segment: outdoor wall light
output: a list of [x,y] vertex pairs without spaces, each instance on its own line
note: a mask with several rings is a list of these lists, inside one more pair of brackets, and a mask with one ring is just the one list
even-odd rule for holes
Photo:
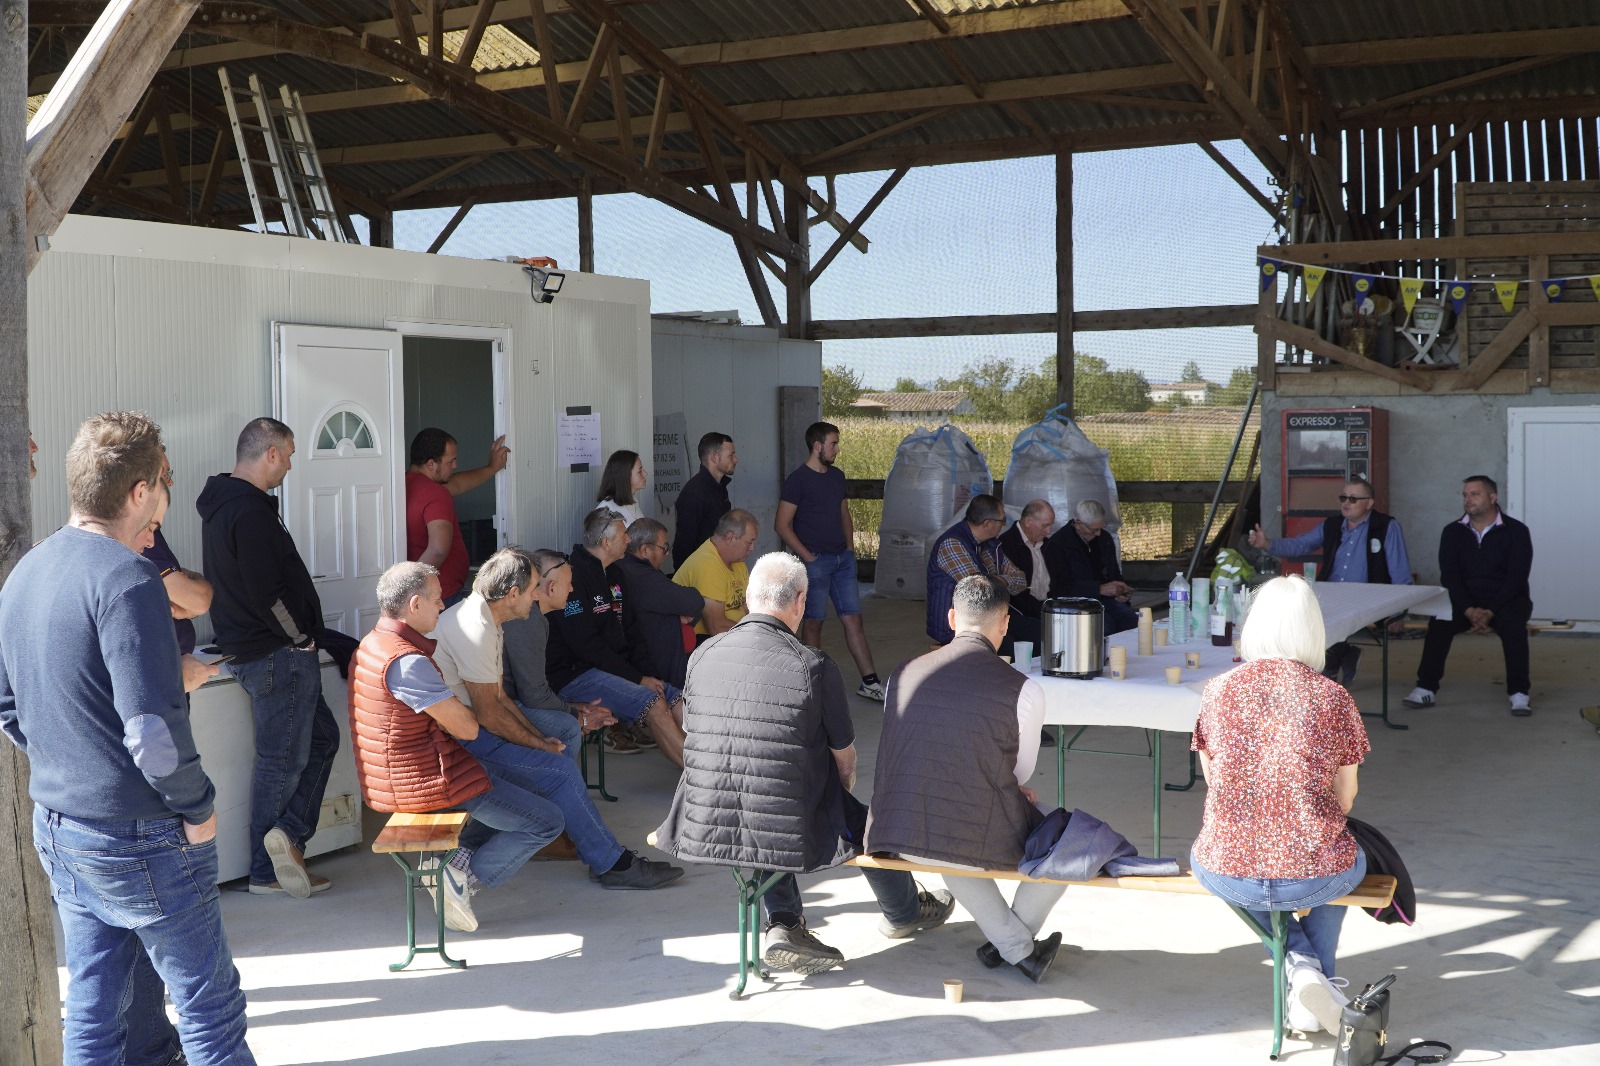
[[523,270],[531,279],[531,298],[538,303],[550,303],[561,290],[565,279],[565,273],[537,266],[524,266]]

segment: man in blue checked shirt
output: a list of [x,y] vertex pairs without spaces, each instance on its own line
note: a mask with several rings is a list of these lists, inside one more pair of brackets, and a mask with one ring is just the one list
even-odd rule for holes
[[[1317,571],[1324,580],[1381,584],[1412,584],[1412,574],[1400,524],[1393,516],[1375,510],[1373,486],[1357,474],[1347,481],[1339,497],[1341,517],[1329,517],[1319,526],[1296,537],[1271,539],[1258,524],[1248,537],[1251,546],[1282,558],[1322,552]],[[1361,655],[1360,649],[1342,641],[1328,648],[1324,674],[1348,686],[1353,682]]]

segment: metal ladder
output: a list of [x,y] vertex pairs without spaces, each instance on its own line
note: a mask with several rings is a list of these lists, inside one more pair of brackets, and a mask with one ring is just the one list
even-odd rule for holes
[[[234,86],[225,67],[219,67],[218,75],[245,182],[259,231],[270,232],[267,215],[270,205],[278,205],[284,232],[297,236],[355,244],[354,238],[342,223],[325,176],[298,93],[280,85],[278,102],[268,98],[257,74],[250,74],[246,87]],[[264,195],[258,170],[265,168],[272,174],[276,195]],[[254,123],[241,117],[240,101],[250,101],[256,114]],[[251,150],[252,133],[265,158]]]

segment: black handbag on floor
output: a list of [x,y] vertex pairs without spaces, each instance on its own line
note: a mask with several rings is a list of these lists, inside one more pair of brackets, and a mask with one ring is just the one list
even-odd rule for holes
[[1396,979],[1396,974],[1390,974],[1376,982],[1369,984],[1344,1006],[1336,1035],[1337,1044],[1333,1066],[1374,1066],[1386,1050],[1390,996],[1389,989]]
[[1415,1041],[1391,1056],[1385,1057],[1390,999],[1390,987],[1396,980],[1396,974],[1390,974],[1376,982],[1369,984],[1343,1008],[1338,1030],[1334,1066],[1394,1066],[1404,1061],[1426,1064],[1442,1062],[1454,1052],[1451,1046],[1440,1041]]

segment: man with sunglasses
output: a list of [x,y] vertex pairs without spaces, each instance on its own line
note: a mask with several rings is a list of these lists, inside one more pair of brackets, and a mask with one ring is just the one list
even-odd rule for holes
[[[1323,580],[1380,584],[1411,584],[1413,579],[1400,522],[1392,516],[1375,510],[1373,485],[1360,475],[1351,475],[1339,496],[1340,516],[1327,518],[1321,525],[1299,536],[1273,539],[1266,536],[1258,522],[1248,537],[1251,546],[1279,557],[1293,557],[1322,552],[1317,571]],[[1360,649],[1342,641],[1329,647],[1323,674],[1348,686],[1353,682],[1361,656]]]
[[678,584],[658,569],[671,550],[666,526],[652,518],[641,517],[628,526],[628,552],[614,567],[623,591],[622,622],[631,661],[642,673],[659,678],[681,689],[684,684],[692,637],[685,640],[685,629],[700,618],[706,599],[696,588]]

